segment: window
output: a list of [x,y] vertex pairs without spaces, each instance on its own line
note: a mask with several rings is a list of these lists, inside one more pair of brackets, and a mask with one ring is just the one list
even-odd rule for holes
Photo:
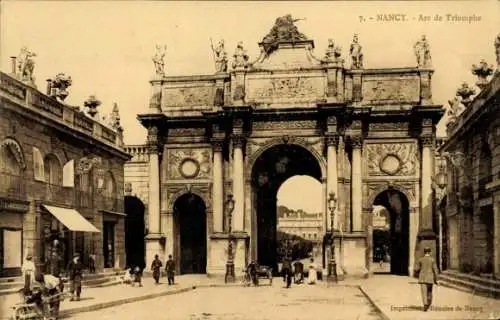
[[61,185],[62,183],[62,169],[60,164],[59,161],[56,156],[52,154],[49,154],[45,157],[44,162],[45,180],[48,184],[53,185]]

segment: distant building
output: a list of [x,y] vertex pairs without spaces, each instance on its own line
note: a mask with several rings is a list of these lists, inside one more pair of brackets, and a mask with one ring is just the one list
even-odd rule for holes
[[316,242],[321,242],[324,234],[322,213],[307,213],[300,209],[298,210],[291,210],[284,206],[278,206],[278,215],[277,230],[286,233],[299,236],[299,237]]
[[27,254],[33,255],[37,265],[47,271],[54,267],[63,267],[77,251],[82,254],[83,261],[86,265],[90,254],[95,255],[97,270],[107,267],[123,267],[125,262],[123,204],[124,163],[130,158],[123,150],[122,134],[117,106],[112,117],[113,123],[108,125],[98,121],[96,111],[100,102],[93,98],[86,102],[87,112],[62,103],[68,93],[66,89],[71,83],[70,78],[60,74],[49,83],[45,94],[35,88],[32,77],[34,62],[24,50],[22,56],[13,59],[12,74],[0,73],[0,277],[19,276],[22,263]]

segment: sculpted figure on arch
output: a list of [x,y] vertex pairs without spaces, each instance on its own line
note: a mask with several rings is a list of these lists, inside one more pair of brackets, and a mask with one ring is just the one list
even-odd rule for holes
[[363,67],[363,58],[362,47],[358,42],[358,35],[354,33],[353,41],[350,47],[350,53],[352,61],[352,65],[351,68],[354,69],[362,69]]
[[428,43],[427,39],[425,35],[422,35],[421,39],[415,43],[414,47],[414,51],[417,61],[417,67],[431,67],[431,60],[430,47]]
[[167,47],[166,45],[164,46],[156,45],[156,52],[154,56],[153,57],[153,61],[155,69],[156,74],[160,76],[164,76],[165,75],[164,66],[165,66],[164,59],[166,52]]

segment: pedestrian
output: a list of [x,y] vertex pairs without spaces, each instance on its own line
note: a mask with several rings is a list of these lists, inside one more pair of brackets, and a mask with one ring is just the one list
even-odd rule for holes
[[133,280],[132,286],[136,287],[135,286],[135,284],[138,283],[139,287],[142,287],[142,271],[140,267],[138,266],[136,266],[133,270],[134,282]]
[[89,273],[94,273],[96,272],[95,265],[96,255],[93,253],[89,255],[89,262],[88,260],[89,268]]
[[255,260],[251,260],[253,261],[248,265],[247,270],[248,275],[250,278],[251,283],[255,284],[254,285],[254,286],[258,286],[258,278],[257,274],[258,268],[257,262]]
[[169,255],[168,260],[167,259],[165,270],[167,274],[168,282],[169,285],[173,285],[174,283],[175,267],[175,263],[173,259],[172,260],[172,255]]
[[[67,267],[67,271],[68,277],[70,281],[70,290],[72,297],[69,301],[79,301],[82,289],[83,269],[83,265],[80,260],[80,256],[77,252],[73,257],[73,260],[70,261]],[[76,293],[76,299],[75,296],[75,291]]]
[[54,320],[58,319],[59,315],[61,296],[64,289],[64,285],[61,280],[57,277],[50,274],[43,275],[40,273],[37,280],[41,285],[42,291],[42,297],[49,303],[44,306],[44,313],[48,318],[50,320]]
[[24,290],[25,294],[26,294],[31,291],[33,283],[35,280],[35,266],[32,260],[32,254],[28,253],[22,266],[21,270],[23,275],[24,285]]
[[311,258],[310,261],[309,269],[308,274],[308,278],[307,280],[308,284],[312,285],[316,283],[317,281],[317,274],[316,265],[313,258]]
[[292,280],[293,273],[292,272],[292,266],[290,260],[289,261],[288,257],[285,257],[283,261],[282,270],[283,281],[286,283],[286,288],[290,288]]
[[303,264],[298,258],[296,262],[294,262],[294,281],[296,284],[300,284],[303,283],[304,277],[304,266]]
[[152,261],[151,269],[153,273],[153,277],[155,281],[156,284],[159,284],[159,280],[161,275],[161,271],[162,263],[160,260],[158,255],[155,255],[155,258],[153,262]]
[[421,287],[421,291],[422,299],[424,307],[423,310],[427,312],[432,303],[432,296],[433,284],[437,284],[438,271],[436,263],[434,259],[431,255],[431,249],[427,246],[424,250],[424,257],[420,258],[416,266],[415,270],[418,275],[419,281],[418,281]]

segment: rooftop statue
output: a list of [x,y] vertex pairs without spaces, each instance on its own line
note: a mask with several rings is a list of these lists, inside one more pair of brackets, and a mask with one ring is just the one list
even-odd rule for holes
[[34,71],[35,63],[33,59],[31,58],[36,57],[35,53],[27,49],[27,47],[23,47],[21,50],[18,60],[18,71],[22,81],[27,81],[34,82],[33,71]]
[[266,54],[270,54],[277,49],[279,43],[300,41],[307,40],[307,38],[304,34],[300,33],[294,23],[300,20],[305,20],[303,19],[293,19],[291,15],[287,13],[287,15],[277,18],[274,25],[268,35],[266,35],[262,41],[263,48]]
[[460,99],[459,100],[456,96],[453,100],[448,100],[449,106],[447,113],[450,117],[452,119],[454,119],[460,115],[464,110],[465,109],[463,105],[461,104]]
[[417,41],[414,46],[414,51],[417,61],[417,67],[431,67],[431,59],[430,48],[427,40],[425,35],[422,35],[421,40]]
[[352,61],[352,65],[351,68],[354,69],[362,69],[363,67],[363,58],[362,47],[358,42],[358,35],[354,33],[353,40],[353,41],[350,47],[350,53]]
[[215,61],[215,65],[216,73],[222,73],[227,72],[228,64],[228,60],[227,53],[224,46],[224,40],[220,40],[216,47],[214,48],[213,44],[211,42],[211,46],[214,53]]
[[160,45],[156,45],[156,52],[154,56],[153,57],[153,61],[155,69],[156,74],[159,76],[163,76],[165,75],[164,66],[165,66],[164,59],[166,52],[167,47],[166,45],[162,47]]
[[233,69],[241,68],[245,68],[248,64],[249,56],[247,55],[247,51],[243,48],[243,44],[240,40],[237,45],[235,52],[233,55],[234,60],[233,61]]

